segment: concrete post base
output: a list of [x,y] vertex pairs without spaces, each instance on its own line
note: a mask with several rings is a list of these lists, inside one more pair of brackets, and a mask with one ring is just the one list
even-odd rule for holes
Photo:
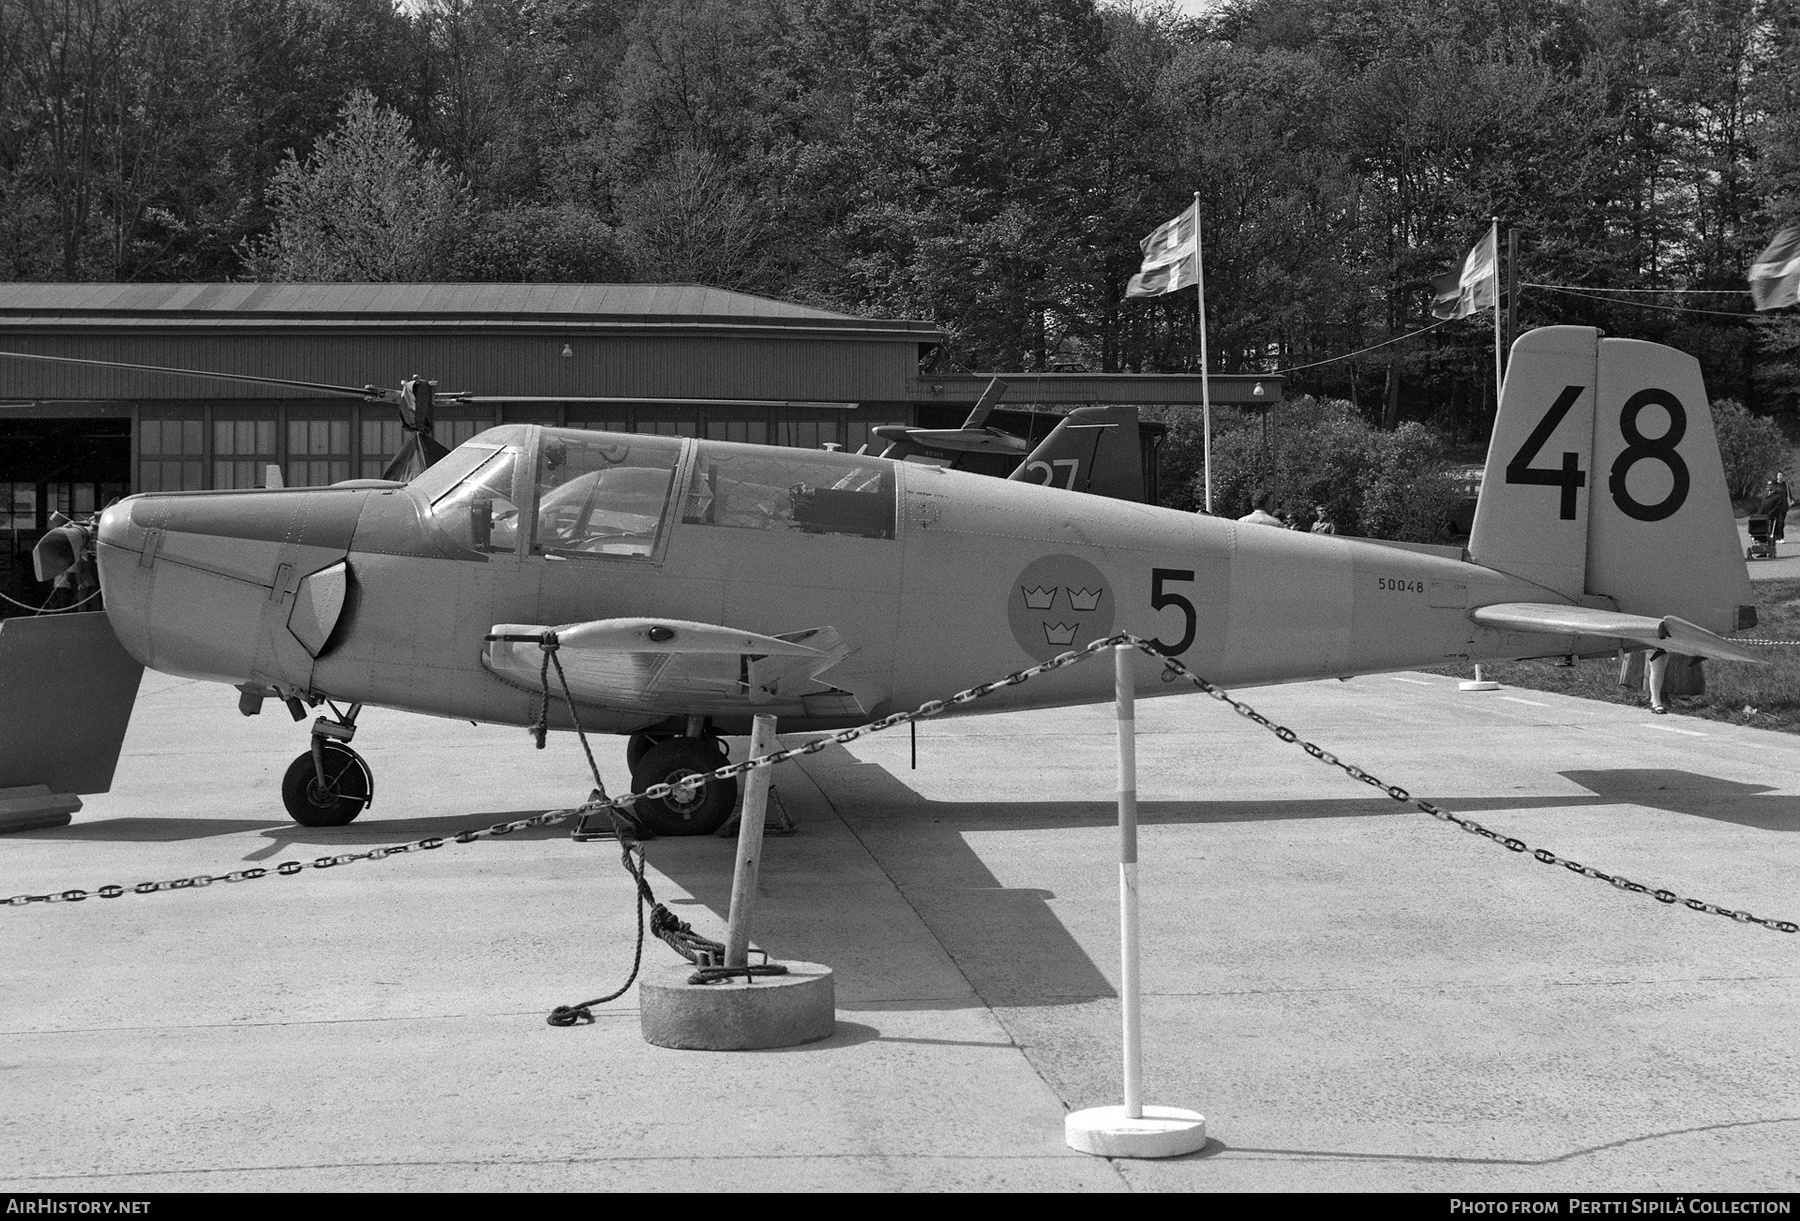
[[1073,1112],[1065,1120],[1065,1142],[1076,1150],[1104,1157],[1159,1158],[1179,1156],[1199,1151],[1206,1143],[1205,1120],[1197,1113],[1179,1108],[1144,1106],[1142,1119],[1127,1118],[1124,1106],[1108,1106]]
[[819,963],[787,962],[788,974],[700,985],[686,982],[695,969],[687,964],[646,973],[640,985],[641,1028],[644,1041],[656,1046],[702,1050],[746,1050],[792,1046],[828,1038],[835,1030],[835,992],[832,971]]
[[78,796],[53,792],[45,785],[0,788],[0,833],[63,826],[72,822],[72,814],[83,807]]

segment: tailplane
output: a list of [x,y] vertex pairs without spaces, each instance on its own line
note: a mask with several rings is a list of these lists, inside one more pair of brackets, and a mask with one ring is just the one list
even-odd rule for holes
[[1739,629],[1751,596],[1699,362],[1662,344],[1602,338],[1594,328],[1558,326],[1529,331],[1513,345],[1469,545],[1471,560],[1540,585],[1560,602],[1640,616],[1674,617],[1715,634]]

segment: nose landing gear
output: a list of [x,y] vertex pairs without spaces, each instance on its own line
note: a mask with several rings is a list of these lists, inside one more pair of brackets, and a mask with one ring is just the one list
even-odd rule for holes
[[352,705],[347,713],[339,713],[335,705],[329,705],[339,718],[336,722],[321,716],[314,721],[310,749],[296,758],[287,770],[282,783],[283,802],[292,819],[306,827],[346,826],[372,803],[372,775],[364,759],[347,745],[354,735],[359,705]]

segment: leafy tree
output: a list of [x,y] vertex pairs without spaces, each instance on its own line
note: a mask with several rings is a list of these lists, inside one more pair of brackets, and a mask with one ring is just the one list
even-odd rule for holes
[[426,281],[444,278],[457,268],[456,252],[473,219],[468,186],[435,155],[421,151],[412,139],[408,120],[360,90],[343,107],[340,127],[320,140],[304,164],[293,154],[277,169],[267,194],[276,219],[269,234],[245,244],[245,267],[255,278],[267,280],[355,281]]
[[1711,414],[1724,465],[1728,492],[1735,501],[1752,502],[1759,500],[1768,479],[1787,465],[1789,454],[1788,442],[1780,427],[1770,418],[1753,416],[1741,403],[1731,399],[1715,399],[1711,405]]

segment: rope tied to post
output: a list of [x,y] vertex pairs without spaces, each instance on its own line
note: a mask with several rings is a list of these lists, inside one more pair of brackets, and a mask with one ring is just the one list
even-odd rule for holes
[[[534,740],[536,749],[542,750],[546,748],[550,699],[550,690],[548,675],[551,664],[555,664],[559,680],[567,694],[567,684],[559,660],[556,656],[560,644],[555,630],[547,630],[536,639],[542,653],[540,672],[540,695],[535,719],[529,730]],[[574,707],[571,699],[569,706],[573,716]],[[597,769],[594,777],[598,781]]]
[[545,1020],[555,1027],[593,1021],[592,1007],[613,1001],[630,989],[641,971],[646,926],[645,911],[649,910],[648,931],[692,964],[702,967],[723,960],[725,946],[699,934],[659,901],[646,878],[647,858],[642,842],[643,831],[627,811],[632,797],[619,802],[608,798],[571,690],[557,654],[560,646],[555,630],[548,630],[534,638],[542,653],[538,715],[532,730],[537,749],[545,748],[551,696],[548,671],[554,666],[565,705],[582,747],[595,786],[584,812],[593,808],[604,812],[621,846],[621,864],[633,880],[636,896],[636,932],[633,962],[625,981],[611,993],[575,1004],[556,1006]]

